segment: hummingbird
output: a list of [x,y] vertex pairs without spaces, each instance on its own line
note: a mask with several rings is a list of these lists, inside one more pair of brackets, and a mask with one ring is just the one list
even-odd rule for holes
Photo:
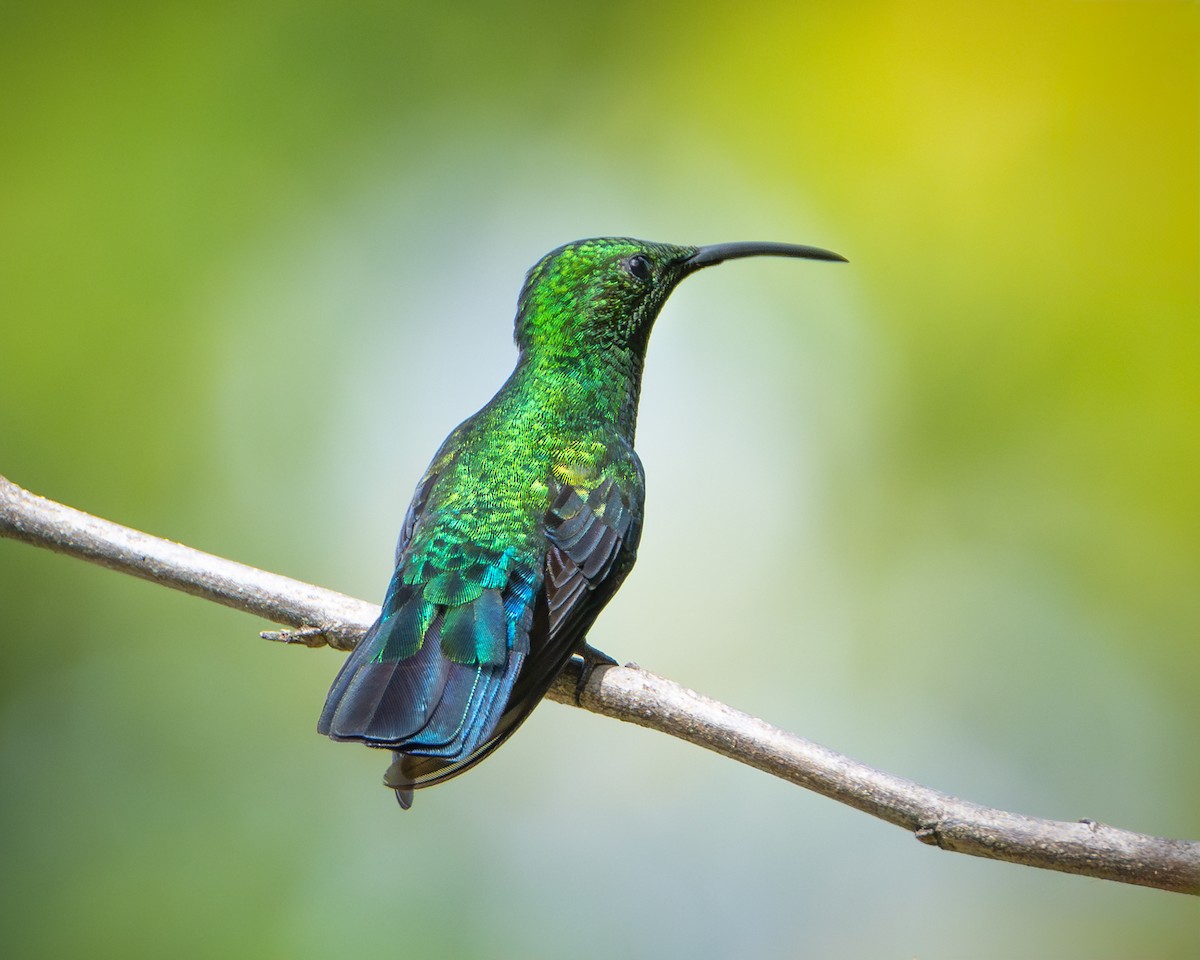
[[519,357],[512,373],[489,402],[450,433],[419,481],[403,522],[391,580],[378,618],[348,657],[331,685],[317,729],[336,741],[358,741],[394,753],[383,780],[407,810],[414,790],[442,783],[476,766],[517,730],[573,656],[584,660],[577,698],[595,666],[616,662],[587,643],[588,630],[634,566],[643,520],[645,478],[634,440],[643,367],[650,330],[671,291],[699,269],[742,257],[773,256],[844,262],[844,256],[816,247],[767,241],[682,246],[622,238],[593,238],[568,243],[548,253],[527,274],[518,301],[514,337]]

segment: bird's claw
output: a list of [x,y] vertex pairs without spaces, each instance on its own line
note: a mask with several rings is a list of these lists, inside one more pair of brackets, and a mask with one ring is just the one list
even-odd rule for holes
[[584,642],[576,653],[582,661],[582,666],[575,688],[575,704],[580,706],[582,693],[589,681],[594,670],[599,666],[617,665],[617,661],[601,651]]

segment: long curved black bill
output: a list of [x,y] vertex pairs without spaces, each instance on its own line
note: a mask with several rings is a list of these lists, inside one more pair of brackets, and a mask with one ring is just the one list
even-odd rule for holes
[[681,264],[687,272],[734,259],[759,256],[777,256],[832,261],[847,262],[845,257],[828,250],[812,246],[771,242],[751,241],[747,242],[733,242],[703,246]]

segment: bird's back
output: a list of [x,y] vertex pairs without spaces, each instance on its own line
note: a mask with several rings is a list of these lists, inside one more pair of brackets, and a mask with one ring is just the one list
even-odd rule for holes
[[536,705],[632,565],[641,524],[643,485],[640,465],[630,443],[612,424],[583,417],[565,417],[528,395],[516,373],[490,404],[450,434],[417,487],[401,534],[396,567],[379,619],[344,665],[331,689],[318,729],[336,739],[357,740],[396,751],[397,759],[386,778],[405,804],[413,787],[443,781],[474,764],[506,738]]

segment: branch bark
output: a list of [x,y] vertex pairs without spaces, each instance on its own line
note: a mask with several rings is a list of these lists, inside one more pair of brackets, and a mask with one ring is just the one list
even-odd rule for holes
[[[1063,822],[1024,816],[964,801],[868,766],[643,670],[627,667],[596,668],[581,696],[579,705],[591,711],[666,733],[759,769],[911,831],[923,843],[966,854],[1200,896],[1200,842],[1151,837],[1091,821]],[[379,612],[376,605],[215,556],[115,524],[37,496],[0,476],[0,535],[74,556],[251,613],[295,629],[262,634],[270,639],[350,650]],[[579,663],[570,664],[547,695],[559,703],[574,705]]]

